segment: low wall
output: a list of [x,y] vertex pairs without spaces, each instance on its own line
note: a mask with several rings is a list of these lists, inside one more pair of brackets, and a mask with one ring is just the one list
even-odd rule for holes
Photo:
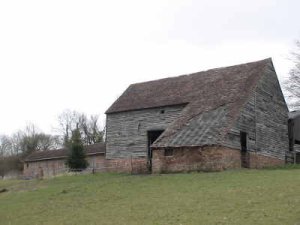
[[223,147],[187,147],[183,148],[172,148],[173,154],[170,156],[165,156],[165,149],[157,149],[153,150],[152,169],[153,173],[176,172],[199,171],[221,171],[228,168],[241,168],[240,152],[239,151]]
[[147,158],[145,157],[141,157],[139,158],[130,158],[110,159],[106,159],[105,165],[104,165],[106,173],[107,172],[119,172],[128,173],[139,174],[148,173],[147,162]]
[[[96,172],[109,172],[130,173],[136,174],[143,173],[148,173],[147,164],[147,158],[143,158],[109,159],[105,159],[105,155],[94,155],[92,156],[87,156],[87,160],[89,164],[88,169],[90,171],[94,170]],[[23,173],[24,177],[32,178],[49,177],[55,176],[61,174],[67,173],[69,170],[65,163],[65,157],[60,159],[55,159],[43,160],[31,162],[24,162],[24,168]]]
[[[222,171],[226,169],[237,168],[241,168],[241,154],[240,150],[219,146],[209,146],[205,147],[192,147],[176,148],[168,149],[172,151],[172,155],[168,156],[165,156],[166,149],[162,148],[153,150],[152,169],[153,173],[176,172],[199,171]],[[261,154],[249,152],[249,168],[260,168],[272,166],[283,165],[285,162],[279,159],[267,156],[259,155]]]
[[[168,148],[173,153],[169,156],[165,156],[166,149],[162,148],[153,150],[152,169],[153,173],[185,172],[190,171],[222,171],[226,169],[237,168],[241,168],[241,154],[240,150],[219,146],[209,146],[205,147],[200,147]],[[113,172],[139,174],[148,173],[147,157],[133,158],[105,159],[105,155],[94,155],[92,156],[86,156],[89,163],[89,170],[93,170],[96,172]],[[65,165],[65,159],[54,159],[50,160],[45,160],[34,162],[28,162],[24,164],[24,177],[49,177],[68,172],[68,169]],[[260,168],[272,166],[276,166],[285,164],[284,160],[282,160],[270,156],[266,156],[253,152],[249,152],[248,155],[249,168]]]
[[268,156],[262,155],[258,153],[250,152],[250,168],[254,168],[258,169],[266,167],[279,166],[283,165],[285,164],[285,160],[283,160],[270,156]]

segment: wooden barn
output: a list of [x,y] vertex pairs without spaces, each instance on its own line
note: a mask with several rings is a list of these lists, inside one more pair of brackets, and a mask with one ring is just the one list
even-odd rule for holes
[[111,106],[106,112],[107,117],[106,136],[106,159],[118,171],[151,172],[155,173],[200,170],[208,171],[242,167],[251,168],[257,168],[285,164],[285,152],[289,149],[288,126],[288,110],[271,58],[259,61],[228,67],[213,69],[207,71],[130,85],[125,91]]

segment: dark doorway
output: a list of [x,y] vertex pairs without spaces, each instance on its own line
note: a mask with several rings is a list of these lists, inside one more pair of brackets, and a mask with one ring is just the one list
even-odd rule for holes
[[288,128],[289,144],[289,150],[292,151],[293,151],[295,141],[294,138],[294,121],[291,119],[289,119],[288,122]]
[[148,167],[148,171],[151,172],[152,170],[152,150],[150,146],[151,146],[163,132],[165,130],[151,130],[153,131],[149,131],[147,132],[148,142],[148,161],[147,165]]
[[249,153],[247,147],[247,133],[245,132],[240,132],[241,151],[241,166],[244,168],[249,168]]
[[296,164],[300,164],[300,152],[297,152],[295,155],[296,158],[295,159]]

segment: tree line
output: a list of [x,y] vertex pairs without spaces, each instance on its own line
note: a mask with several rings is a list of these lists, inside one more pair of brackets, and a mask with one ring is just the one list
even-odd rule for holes
[[300,42],[298,39],[295,44],[296,48],[295,49],[291,54],[290,60],[294,63],[294,67],[289,71],[288,78],[284,84],[284,88],[288,95],[287,96],[288,101],[289,99],[289,103],[290,109],[295,110],[300,110]]
[[[57,122],[58,124],[55,130],[57,134],[55,135],[45,133],[39,129],[33,124],[29,124],[23,129],[16,132],[11,135],[0,135],[0,177],[4,175],[7,171],[15,169],[22,169],[22,162],[30,153],[37,151],[43,151],[56,149],[64,147],[69,149],[75,139],[78,143],[79,140],[82,145],[89,145],[104,142],[104,129],[100,126],[98,116],[94,115],[88,116],[86,114],[76,111],[66,110],[58,116]],[[76,137],[72,137],[74,133],[76,133]]]

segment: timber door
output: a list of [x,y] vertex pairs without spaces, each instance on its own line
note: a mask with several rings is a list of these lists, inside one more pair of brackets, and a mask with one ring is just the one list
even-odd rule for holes
[[241,167],[244,168],[248,168],[250,167],[249,163],[250,165],[249,154],[247,147],[247,133],[245,132],[240,132],[241,151]]
[[152,170],[152,151],[151,146],[163,132],[163,130],[151,130],[153,131],[149,131],[147,132],[148,142],[148,154],[147,152],[148,159],[147,163],[148,171],[151,172]]

